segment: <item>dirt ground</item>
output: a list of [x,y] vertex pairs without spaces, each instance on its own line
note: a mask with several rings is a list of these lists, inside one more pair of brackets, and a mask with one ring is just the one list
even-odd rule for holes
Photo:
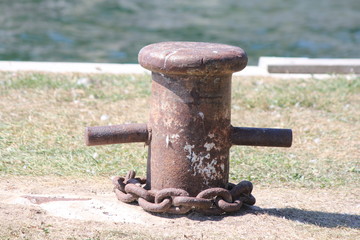
[[[80,179],[65,177],[2,177],[0,181],[0,239],[359,239],[360,233],[360,187],[348,187],[344,189],[299,189],[255,187],[253,193],[257,200],[256,206],[246,207],[238,213],[224,216],[203,216],[197,213],[192,213],[182,216],[176,216],[165,214],[151,214],[144,211],[139,206],[119,203],[112,192],[112,186],[109,179],[103,178]],[[33,201],[32,196],[48,196],[69,201],[52,201],[39,204]]]

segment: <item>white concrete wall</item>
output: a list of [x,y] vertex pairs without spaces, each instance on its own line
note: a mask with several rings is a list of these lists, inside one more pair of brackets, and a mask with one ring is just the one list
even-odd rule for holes
[[[360,75],[360,59],[320,59],[298,58],[263,57],[262,57],[259,59],[259,66],[247,66],[243,71],[233,74],[236,76],[266,76],[282,78],[296,77],[299,78],[315,77],[324,78],[340,74],[355,75]],[[0,71],[7,71],[11,72],[20,71],[48,72],[57,73],[98,73],[121,74],[150,74],[150,72],[142,67],[138,64],[124,64],[102,63],[82,63],[60,62],[30,62],[8,61],[0,61]]]

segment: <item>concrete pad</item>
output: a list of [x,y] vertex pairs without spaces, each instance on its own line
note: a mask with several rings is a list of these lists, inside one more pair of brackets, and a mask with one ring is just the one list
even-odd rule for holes
[[[123,223],[133,223],[146,225],[150,222],[155,222],[160,223],[168,220],[165,218],[160,218],[155,215],[148,213],[136,204],[129,204],[123,203],[117,200],[115,194],[103,194],[100,196],[85,196],[79,195],[75,196],[71,195],[33,195],[29,194],[25,195],[17,194],[10,194],[5,192],[1,192],[0,203],[30,206],[37,206],[46,211],[48,215],[67,219],[71,219],[87,221],[114,222]],[[38,204],[33,200],[39,197],[42,198],[49,198],[54,200]]]
[[293,58],[271,57],[260,57],[259,62],[259,67],[264,69],[270,73],[277,73],[300,74],[360,74],[360,59],[321,59],[299,58]]

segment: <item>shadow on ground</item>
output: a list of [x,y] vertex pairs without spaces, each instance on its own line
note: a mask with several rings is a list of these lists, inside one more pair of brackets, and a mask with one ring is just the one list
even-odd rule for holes
[[[220,221],[229,216],[236,216],[240,217],[248,214],[252,214],[257,215],[264,214],[281,218],[302,223],[307,224],[311,224],[322,227],[331,228],[346,227],[356,229],[360,229],[360,215],[349,214],[333,213],[324,212],[318,211],[313,211],[305,210],[294,208],[262,208],[254,206],[245,206],[239,212],[227,215],[215,216],[206,216],[196,212],[193,212],[186,215],[188,219],[196,221]],[[153,214],[160,217],[171,218],[178,218],[185,217],[180,215],[160,214]]]
[[286,219],[303,223],[317,225],[317,226],[330,228],[345,227],[356,229],[360,229],[360,215],[347,214],[337,213],[332,213],[317,211],[311,211],[294,208],[269,208],[267,209],[257,208],[253,207],[255,208],[255,213],[257,214],[261,213]]

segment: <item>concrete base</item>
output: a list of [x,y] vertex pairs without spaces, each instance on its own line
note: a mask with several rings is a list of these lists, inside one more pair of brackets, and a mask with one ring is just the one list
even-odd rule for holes
[[[114,193],[95,196],[87,196],[79,195],[75,196],[67,195],[33,195],[29,194],[25,195],[20,195],[10,194],[6,192],[0,192],[0,203],[22,205],[33,206],[37,206],[46,211],[48,215],[67,219],[71,219],[87,221],[112,222],[127,223],[133,223],[146,225],[152,222],[168,221],[166,218],[159,218],[154,214],[148,213],[136,204],[128,204],[118,201]],[[38,198],[42,199],[47,198],[52,200],[49,201],[37,201]]]

